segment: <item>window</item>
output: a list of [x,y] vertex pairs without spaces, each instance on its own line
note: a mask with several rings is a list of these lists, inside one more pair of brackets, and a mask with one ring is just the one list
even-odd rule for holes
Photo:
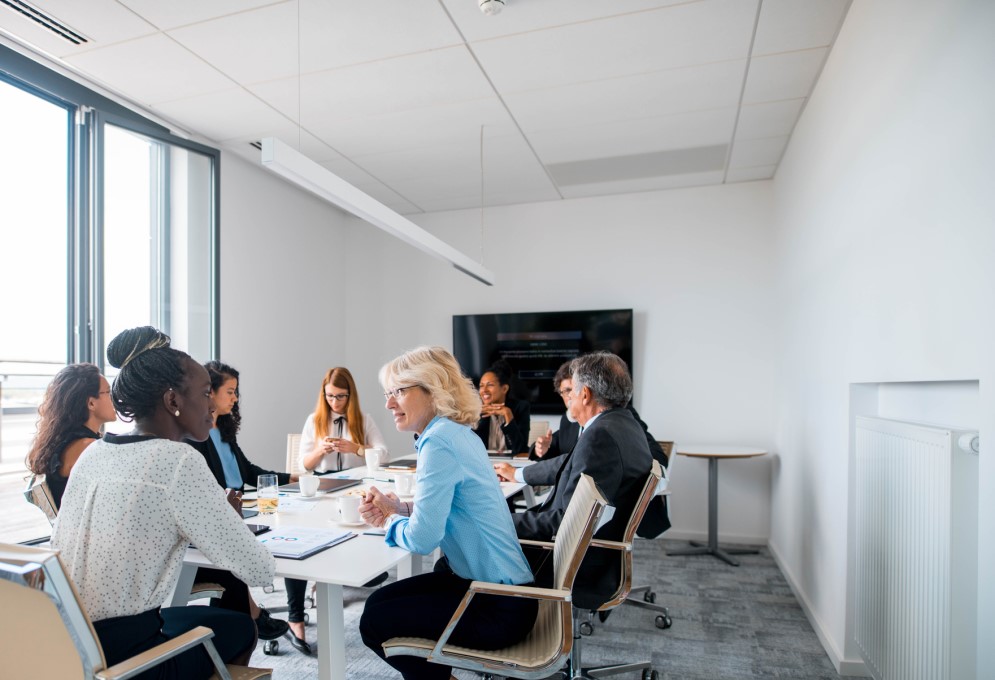
[[[158,125],[0,45],[0,110],[4,111],[0,142],[5,162],[0,165],[0,322],[5,330],[0,335],[0,499],[31,514],[0,527],[0,541],[18,541],[49,533],[43,516],[19,497],[27,474],[23,461],[35,432],[38,405],[52,375],[69,362],[95,362],[111,380],[114,372],[105,365],[106,343],[124,328],[151,324],[171,335],[174,345],[202,361],[216,357],[219,341],[217,329],[217,247],[219,151],[178,138]],[[130,428],[131,424],[118,423],[115,432]]]

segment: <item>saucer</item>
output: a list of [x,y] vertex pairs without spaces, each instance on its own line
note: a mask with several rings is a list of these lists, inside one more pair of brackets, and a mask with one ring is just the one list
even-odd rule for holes
[[356,523],[350,522],[342,522],[334,520],[330,520],[342,526],[351,527],[356,527],[367,526],[365,521],[354,522]]
[[318,500],[322,497],[317,494],[313,496],[309,496],[299,495],[297,497],[298,499],[304,501],[314,501]]

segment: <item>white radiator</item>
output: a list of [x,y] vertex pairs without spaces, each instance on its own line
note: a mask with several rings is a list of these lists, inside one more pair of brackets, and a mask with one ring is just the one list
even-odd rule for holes
[[977,521],[977,435],[937,427],[878,418],[856,417],[855,572],[855,639],[869,670],[877,680],[968,680],[976,677]]

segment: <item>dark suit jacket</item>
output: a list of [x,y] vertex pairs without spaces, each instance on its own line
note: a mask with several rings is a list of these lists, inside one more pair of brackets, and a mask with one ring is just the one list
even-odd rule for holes
[[[505,446],[514,453],[521,453],[529,450],[528,441],[530,426],[530,403],[524,400],[515,399],[509,396],[506,400],[506,404],[512,411],[513,419],[510,424],[502,425],[502,430],[505,436]],[[488,443],[490,423],[490,418],[482,418],[474,431],[481,439],[486,447]]]
[[[620,540],[651,468],[652,458],[643,431],[627,408],[617,408],[603,412],[582,435],[572,453],[526,467],[523,472],[525,481],[530,484],[554,485],[550,495],[540,508],[512,515],[519,538],[550,540],[556,532],[582,473],[590,475],[615,510],[612,519],[595,534],[599,539]],[[581,608],[596,608],[608,600],[618,587],[621,576],[621,560],[617,551],[590,549],[584,560],[575,580],[574,601]]]
[[[530,460],[548,460],[571,452],[577,444],[580,428],[578,424],[570,421],[564,414],[560,421],[559,430],[553,434],[549,450],[542,458],[536,457],[534,444],[530,449]],[[668,515],[665,497],[657,496],[652,499],[637,530],[639,536],[645,538],[654,538],[670,528],[671,524]],[[665,469],[668,464],[667,456],[653,435],[649,433],[648,428],[630,402],[626,407],[631,413],[637,423],[642,429],[652,456]]]
[[[243,482],[255,487],[259,475],[270,474],[276,474],[280,485],[289,483],[290,473],[282,473],[263,469],[248,460],[236,442],[231,442],[230,446],[235,457]],[[209,436],[204,442],[185,441],[202,454],[220,486],[227,488],[223,467],[218,452]]]

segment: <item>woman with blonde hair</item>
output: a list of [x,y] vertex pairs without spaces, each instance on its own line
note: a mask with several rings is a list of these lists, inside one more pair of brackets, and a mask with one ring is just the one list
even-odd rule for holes
[[320,472],[336,471],[365,464],[365,448],[376,447],[386,450],[384,439],[371,416],[361,410],[359,397],[353,377],[347,368],[336,367],[329,370],[324,376],[314,412],[308,416],[304,425],[300,445],[301,472],[313,471]]
[[[453,355],[442,347],[422,347],[405,353],[382,367],[379,379],[385,390],[386,404],[399,431],[415,433],[417,462],[415,500],[404,504],[392,493],[386,495],[372,486],[359,510],[366,522],[386,529],[385,542],[424,556],[440,546],[445,555],[432,572],[388,584],[368,597],[359,629],[365,644],[406,678],[449,678],[451,669],[416,656],[385,657],[381,644],[388,639],[402,636],[431,637],[441,635],[473,580],[519,585],[532,583],[533,576],[519,544],[506,502],[481,439],[471,430],[481,416],[481,400],[471,381],[463,375]],[[538,602],[524,598],[474,597],[449,641],[453,644],[481,649],[503,648],[524,639],[534,624]]]

